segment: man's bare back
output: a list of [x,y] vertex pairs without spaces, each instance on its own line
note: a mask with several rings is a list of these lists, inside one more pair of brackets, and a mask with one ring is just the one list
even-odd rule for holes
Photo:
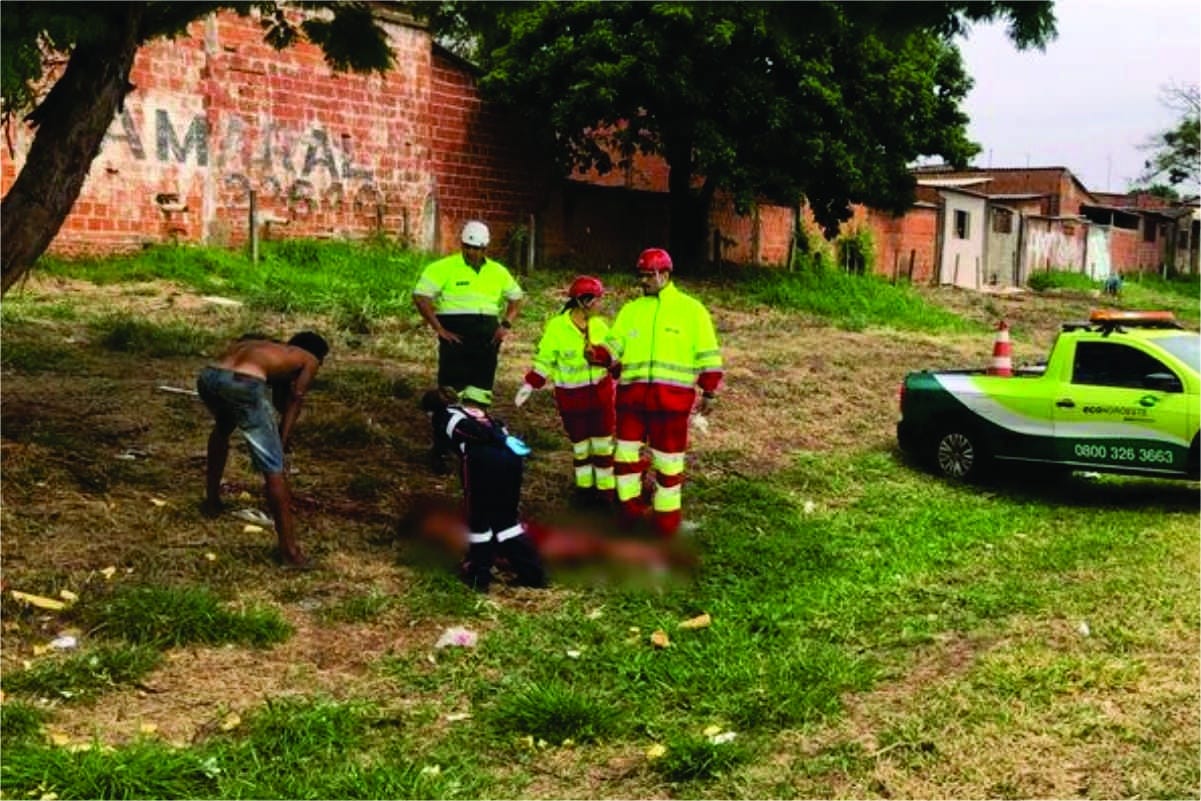
[[241,340],[231,344],[216,362],[216,366],[261,379],[271,383],[290,377],[308,368],[310,373],[315,372],[319,362],[314,355],[301,348],[267,340]]

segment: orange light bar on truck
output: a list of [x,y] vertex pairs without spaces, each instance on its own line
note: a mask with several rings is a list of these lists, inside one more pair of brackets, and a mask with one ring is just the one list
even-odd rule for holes
[[1176,323],[1173,311],[1132,311],[1101,309],[1091,311],[1089,319],[1090,323],[1135,325],[1144,324],[1155,324]]

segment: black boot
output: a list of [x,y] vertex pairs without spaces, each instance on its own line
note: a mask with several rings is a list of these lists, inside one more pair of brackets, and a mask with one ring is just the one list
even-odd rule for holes
[[519,586],[542,588],[547,586],[547,578],[541,557],[527,535],[522,534],[507,540],[499,545],[499,553],[508,563],[510,568],[516,576],[514,583]]
[[467,555],[461,566],[461,577],[468,586],[482,593],[486,593],[490,587],[495,550],[495,545],[492,541],[487,543],[474,543],[470,545]]

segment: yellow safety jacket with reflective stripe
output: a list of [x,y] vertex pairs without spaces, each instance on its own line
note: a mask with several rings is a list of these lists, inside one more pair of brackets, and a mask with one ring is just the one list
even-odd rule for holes
[[617,405],[622,406],[623,396],[631,397],[632,393],[622,391],[640,384],[680,391],[658,393],[657,403],[666,411],[688,411],[698,382],[705,390],[715,390],[722,377],[722,359],[714,327],[709,313],[700,302],[682,292],[672,283],[667,283],[656,296],[647,296],[628,302],[619,312],[606,342],[610,355],[621,364]]
[[440,315],[489,315],[494,317],[499,316],[501,300],[514,301],[523,297],[522,290],[508,270],[500,263],[487,258],[478,271],[467,264],[461,253],[455,253],[425,266],[413,294],[432,298],[435,304],[435,312]]
[[553,381],[557,388],[566,389],[584,387],[601,383],[609,375],[606,367],[589,364],[585,357],[585,349],[592,345],[604,345],[609,331],[609,326],[603,318],[596,316],[589,319],[587,324],[588,334],[587,339],[571,318],[571,311],[565,311],[549,321],[539,342],[533,362],[533,368],[527,376],[527,382],[539,389],[547,380]]

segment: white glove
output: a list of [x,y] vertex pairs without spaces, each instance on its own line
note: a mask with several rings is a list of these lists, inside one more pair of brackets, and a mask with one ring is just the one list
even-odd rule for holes
[[699,414],[693,414],[690,419],[690,425],[695,432],[700,435],[707,435],[709,431],[709,422],[706,416]]
[[534,387],[527,383],[523,383],[521,387],[517,392],[514,400],[515,406],[520,408],[530,397],[534,391]]

